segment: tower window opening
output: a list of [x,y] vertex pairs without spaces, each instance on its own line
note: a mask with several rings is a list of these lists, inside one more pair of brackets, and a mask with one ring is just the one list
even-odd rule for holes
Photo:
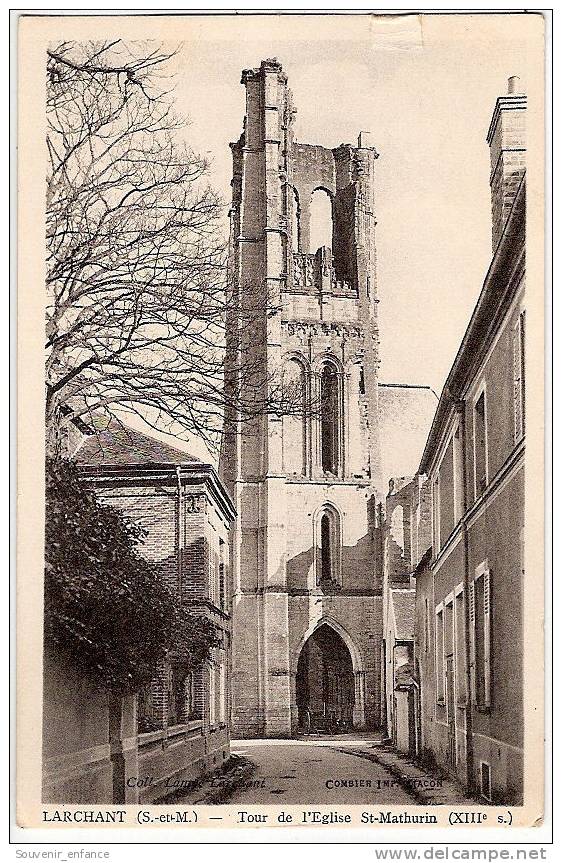
[[331,592],[342,584],[341,567],[341,523],[339,514],[330,504],[326,504],[318,514],[316,523],[315,556],[315,562],[316,584],[323,588],[324,592]]
[[337,474],[339,466],[339,391],[337,372],[334,367],[328,363],[323,368],[321,380],[321,463],[323,472]]
[[359,392],[361,395],[365,395],[365,387],[364,370],[362,366],[360,367],[359,382]]
[[327,513],[322,516],[321,523],[321,581],[333,580],[332,558],[331,537],[331,528],[330,519]]
[[324,246],[332,248],[333,225],[332,218],[332,202],[330,196],[324,189],[318,188],[313,192],[310,204],[310,238],[309,249],[310,253],[314,253],[320,248]]
[[291,246],[293,252],[300,252],[300,208],[299,199],[296,190],[291,187],[289,191],[291,202]]

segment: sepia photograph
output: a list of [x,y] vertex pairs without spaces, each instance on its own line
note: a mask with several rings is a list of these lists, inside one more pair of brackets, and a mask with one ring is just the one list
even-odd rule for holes
[[18,664],[33,686],[18,685],[19,826],[86,826],[140,824],[139,811],[169,813],[167,826],[280,826],[279,806],[304,825],[452,825],[451,812],[472,813],[473,823],[532,825],[544,817],[543,639],[544,231],[544,19],[539,13],[328,14],[22,15],[19,19],[19,261],[20,369],[18,593],[30,584],[30,599],[19,610]]

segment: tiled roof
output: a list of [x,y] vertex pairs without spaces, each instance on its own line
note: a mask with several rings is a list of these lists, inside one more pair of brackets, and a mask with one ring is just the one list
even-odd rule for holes
[[395,625],[395,639],[400,640],[412,639],[414,635],[415,593],[415,589],[393,589],[391,592],[391,599],[394,613]]
[[105,429],[101,429],[86,437],[74,456],[74,460],[82,466],[116,465],[135,465],[160,463],[179,465],[183,464],[202,463],[201,460],[185,452],[115,421],[111,421]]

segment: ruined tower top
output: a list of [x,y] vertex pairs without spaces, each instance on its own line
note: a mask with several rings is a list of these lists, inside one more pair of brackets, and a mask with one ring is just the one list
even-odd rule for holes
[[[359,131],[356,147],[346,142],[332,148],[297,141],[294,132],[295,109],[286,74],[277,58],[263,59],[258,67],[244,70],[241,79],[246,88],[246,110],[242,135],[231,147],[233,154],[233,212],[240,214],[242,236],[248,238],[264,231],[278,231],[282,238],[284,261],[279,287],[281,291],[322,293],[361,299],[364,322],[376,317],[376,286],[374,232],[374,164],[378,156],[369,131]],[[315,206],[324,200],[331,226],[319,239],[313,228]],[[265,170],[266,197],[257,205],[253,171],[258,171],[258,161]],[[254,200],[253,204],[245,206],[242,178],[244,171]],[[321,303],[320,316],[327,311]]]
[[[256,360],[272,376],[289,361],[306,371],[307,382],[326,369],[339,380],[333,398],[338,404],[339,428],[322,445],[309,440],[300,449],[295,470],[272,444],[272,420],[264,419],[262,450],[248,447],[241,455],[255,473],[266,470],[307,475],[309,479],[329,475],[345,481],[354,477],[375,488],[382,497],[386,490],[381,480],[377,420],[378,333],[375,230],[375,167],[378,156],[369,131],[359,129],[356,146],[345,142],[333,148],[296,141],[294,126],[295,110],[285,71],[277,58],[267,58],[255,68],[243,70],[241,79],[246,89],[246,106],[242,135],[231,146],[233,162],[231,225],[231,268],[242,303],[259,291],[272,311],[262,322],[264,338],[257,338],[255,328],[246,350],[262,353]],[[310,426],[306,435],[316,434]]]

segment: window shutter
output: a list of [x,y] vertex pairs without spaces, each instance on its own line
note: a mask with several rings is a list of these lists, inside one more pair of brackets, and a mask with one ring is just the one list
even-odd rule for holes
[[436,612],[435,621],[435,661],[436,687],[436,693],[437,699],[440,703],[444,698],[444,690],[443,664],[444,642],[444,622],[443,609],[439,608]]
[[485,572],[482,577],[484,580],[484,597],[483,601],[484,615],[484,703],[486,707],[491,707],[491,604],[490,581],[490,572]]
[[433,505],[433,536],[434,556],[440,551],[440,511],[439,488],[439,476],[437,476],[433,485],[433,497],[432,501]]
[[208,664],[208,679],[209,683],[208,698],[208,710],[209,724],[211,727],[215,725],[216,719],[216,670],[214,654]]
[[203,672],[203,664],[200,664],[193,672],[193,709],[194,717],[200,718],[204,718],[205,696],[205,684]]
[[476,682],[476,655],[475,632],[475,583],[471,582],[469,586],[469,614],[470,636],[470,676],[473,703],[477,703]]

